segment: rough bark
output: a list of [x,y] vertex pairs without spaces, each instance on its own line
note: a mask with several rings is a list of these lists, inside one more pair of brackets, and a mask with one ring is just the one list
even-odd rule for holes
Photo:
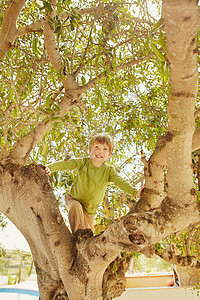
[[197,208],[190,206],[184,208],[180,206],[176,206],[180,213],[178,217],[175,208],[164,205],[158,209],[139,213],[129,214],[109,227],[105,232],[98,236],[90,237],[86,239],[84,237],[76,241],[67,228],[60,214],[58,206],[49,182],[49,178],[41,167],[32,165],[24,167],[8,164],[1,167],[0,183],[1,187],[0,194],[0,206],[1,210],[18,228],[26,238],[30,246],[35,263],[38,276],[38,280],[41,299],[53,299],[53,295],[60,293],[67,294],[70,299],[102,299],[102,285],[103,275],[108,265],[117,257],[120,252],[141,252],[148,255],[154,252],[156,242],[175,231],[179,231],[182,227],[182,216],[184,212],[189,216],[184,225],[188,225],[197,220],[199,216]]
[[[191,152],[199,148],[199,129],[195,130],[194,123],[194,116],[195,104],[198,88],[197,51],[196,38],[199,21],[198,9],[196,1],[186,1],[178,0],[176,1],[163,1],[163,9],[167,41],[167,58],[169,65],[170,71],[171,89],[169,97],[168,111],[169,117],[169,125],[167,134],[158,142],[158,146],[149,160],[145,165],[146,180],[145,189],[141,201],[137,204],[137,208],[142,207],[146,209],[158,206],[161,202],[164,196],[163,192],[164,188],[164,172],[167,167],[167,179],[168,197],[182,201],[185,199],[186,183],[188,192],[187,197],[191,197],[191,192],[193,188],[193,183],[191,163]],[[182,192],[184,189],[184,196]]]
[[183,267],[179,265],[175,265],[175,268],[178,275],[178,279],[180,286],[187,287],[195,287],[199,285],[200,279],[200,270],[198,265],[198,268],[192,267]]
[[196,286],[199,284],[200,280],[200,263],[199,258],[198,256],[194,256],[188,255],[187,256],[175,255],[175,253],[174,252],[165,250],[160,253],[156,251],[156,254],[166,261],[173,265],[173,267],[175,270],[178,276],[178,282],[180,286],[187,287]]
[[[198,91],[198,74],[196,60],[197,51],[196,40],[196,29],[199,23],[199,19],[196,1],[163,1],[163,8],[167,40],[167,58],[169,63],[170,69],[171,89],[169,97],[168,114],[169,112],[169,122],[168,133],[158,142],[158,149],[156,149],[148,162],[145,162],[146,180],[146,188],[141,199],[136,206],[137,211],[146,210],[159,205],[163,198],[164,175],[164,171],[167,170],[167,176],[165,184],[165,191],[167,194],[167,202],[174,199],[183,206],[188,205],[190,197],[193,204],[193,184],[191,160],[191,152],[195,150],[199,149],[199,129],[194,130],[194,107]],[[197,284],[199,276],[198,268],[192,268],[188,266],[177,267],[179,274],[181,284],[185,285]]]

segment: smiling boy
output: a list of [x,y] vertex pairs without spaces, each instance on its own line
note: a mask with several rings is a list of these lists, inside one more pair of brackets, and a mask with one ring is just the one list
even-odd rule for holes
[[45,166],[45,170],[48,175],[55,171],[71,170],[75,169],[79,170],[70,191],[70,192],[66,197],[66,207],[68,211],[68,217],[72,233],[75,233],[79,229],[84,229],[89,228],[94,232],[94,228],[93,226],[96,212],[99,205],[104,197],[107,186],[111,181],[113,183],[127,194],[139,198],[141,191],[139,190],[136,196],[136,191],[131,184],[118,174],[114,167],[105,163],[112,155],[114,147],[114,143],[112,137],[106,133],[101,133],[94,136],[89,143],[89,148],[90,158],[78,158],[61,161]]

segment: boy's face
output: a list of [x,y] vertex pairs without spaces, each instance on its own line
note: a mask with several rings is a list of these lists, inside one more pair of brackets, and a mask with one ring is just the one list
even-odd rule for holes
[[106,161],[111,157],[112,153],[110,153],[109,147],[106,143],[102,144],[97,142],[96,141],[90,150],[90,154],[93,165],[97,167],[101,167],[105,161]]

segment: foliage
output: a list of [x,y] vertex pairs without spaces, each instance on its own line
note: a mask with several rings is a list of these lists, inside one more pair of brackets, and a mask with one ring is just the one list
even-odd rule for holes
[[4,215],[0,213],[0,230],[1,230],[6,227],[7,223],[6,219]]
[[163,260],[157,256],[155,255],[150,258],[148,258],[142,254],[137,253],[133,255],[132,261],[129,268],[128,273],[128,274],[139,273],[153,273],[166,272],[170,272],[172,271],[171,264],[168,263]]
[[[51,131],[47,132],[43,139],[31,153],[28,162],[43,163],[43,164],[66,157],[88,155],[87,147],[89,139],[95,132],[106,131],[113,135],[115,139],[115,151],[111,161],[124,173],[130,173],[128,177],[132,183],[137,177],[137,170],[141,171],[140,160],[140,150],[152,151],[159,135],[165,132],[167,121],[166,112],[167,96],[169,87],[166,75],[160,71],[160,60],[152,54],[151,43],[156,44],[152,36],[165,36],[162,22],[155,21],[155,11],[160,12],[154,0],[153,4],[155,9],[153,18],[149,13],[146,20],[146,13],[150,6],[150,2],[143,7],[141,1],[132,3],[124,1],[103,2],[98,6],[97,10],[91,9],[91,13],[82,14],[80,8],[93,7],[98,3],[80,2],[78,9],[72,2],[58,1],[55,19],[49,18],[49,25],[53,28],[56,35],[59,53],[65,63],[66,71],[75,76],[78,84],[84,86],[97,78],[97,83],[82,96],[85,109],[81,107],[75,107],[60,119],[56,120]],[[3,100],[0,113],[2,128],[0,140],[0,147],[5,150],[12,148],[16,141],[21,138],[45,118],[56,118],[59,108],[59,103],[64,93],[61,82],[62,76],[60,72],[55,70],[49,62],[43,39],[43,30],[39,28],[29,34],[21,36],[16,40],[15,45],[8,53],[1,65],[0,93]],[[22,28],[42,17],[45,11],[50,14],[53,8],[50,2],[28,1],[18,19],[18,27]],[[55,173],[53,179],[59,190],[64,187],[63,193],[68,189],[75,176],[71,171],[58,177]],[[119,202],[118,197],[112,195],[109,202]],[[152,55],[144,63],[139,63],[139,60]],[[2,16],[6,5],[2,3]],[[127,62],[137,62],[126,66]],[[66,18],[62,18],[62,14],[66,14]],[[128,210],[124,206],[122,211]],[[125,163],[129,159],[129,164]]]
[[3,247],[1,243],[0,246],[0,263],[2,263],[3,259],[4,258],[6,254],[6,249],[5,251],[4,245]]
[[33,261],[31,253],[17,249],[15,250],[7,250],[5,251],[2,247],[3,255],[0,261],[0,275],[3,276],[8,276],[8,284],[12,284],[19,283],[24,280],[28,279],[31,275],[31,274],[35,274],[35,270],[33,265]]
[[[48,20],[54,26],[60,53],[70,74],[76,76],[78,83],[83,86],[95,78],[105,74],[104,78],[97,80],[97,84],[83,95],[83,101],[88,109],[86,113],[80,108],[75,108],[55,124],[51,132],[46,134],[42,142],[32,155],[33,160],[38,161],[40,155],[52,157],[59,151],[61,156],[64,152],[76,154],[85,151],[85,145],[88,140],[88,136],[97,131],[105,130],[117,137],[117,133],[123,132],[123,144],[120,138],[119,154],[122,149],[135,143],[142,145],[152,150],[155,145],[156,138],[163,130],[166,123],[166,102],[163,98],[167,99],[167,82],[163,88],[162,79],[163,75],[158,73],[155,57],[142,64],[138,63],[128,68],[118,70],[117,66],[122,66],[129,61],[142,58],[152,53],[149,44],[148,30],[152,28],[155,19],[149,17],[149,21],[145,21],[145,14],[146,4],[143,9],[139,0],[130,11],[130,2],[112,2],[105,3],[103,13],[101,8],[95,13],[80,15],[73,3],[58,0],[57,14],[54,20]],[[63,94],[60,73],[55,71],[49,63],[43,40],[43,33],[40,28],[30,34],[21,36],[16,40],[15,45],[8,53],[1,65],[0,93],[3,100],[1,104],[1,121],[2,127],[0,143],[0,147],[6,149],[13,147],[14,143],[47,116],[54,118],[59,110],[59,102]],[[19,28],[36,21],[42,17],[44,10],[51,11],[51,4],[47,0],[42,7],[41,1],[28,1],[18,19]],[[97,4],[80,2],[79,8]],[[61,13],[70,14],[65,18],[61,20]],[[7,4],[2,3],[2,16]],[[144,22],[143,26],[139,25],[140,17]],[[69,127],[72,129],[69,133],[65,133]],[[50,140],[54,142],[54,148],[49,142]],[[144,91],[140,94],[140,85]],[[139,8],[138,17],[136,12]]]

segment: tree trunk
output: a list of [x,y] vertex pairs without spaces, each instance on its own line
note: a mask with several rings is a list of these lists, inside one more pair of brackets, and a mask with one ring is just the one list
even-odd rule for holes
[[175,268],[178,275],[179,285],[185,287],[195,287],[199,284],[200,280],[200,270],[196,268],[188,267],[184,267],[177,265],[176,264]]
[[[198,130],[194,132],[195,126],[194,121],[194,112],[196,99],[198,92],[198,73],[196,59],[197,53],[196,36],[199,20],[197,5],[197,1],[167,0],[163,2],[163,9],[167,40],[167,59],[169,64],[170,70],[171,88],[168,107],[169,121],[168,133],[159,142],[156,149],[147,163],[145,160],[145,166],[146,180],[145,189],[141,199],[136,206],[136,211],[148,210],[159,206],[162,201],[163,196],[167,195],[165,202],[167,207],[170,203],[172,198],[177,200],[175,201],[183,206],[189,203],[195,201],[192,194],[196,192],[193,187],[193,170],[191,164],[191,154],[193,150],[199,148]],[[197,268],[186,267],[177,267],[179,273],[181,284],[189,285],[198,283],[199,272]],[[163,172],[167,170],[166,183]],[[165,185],[165,195],[164,192],[164,183]]]
[[[28,241],[32,252],[37,272],[39,289],[41,297],[41,300],[54,299],[55,295],[62,295],[63,299],[67,299],[67,295],[70,300],[77,299],[83,300],[94,299],[102,299],[102,282],[104,273],[108,265],[117,257],[120,252],[127,251],[140,252],[149,255],[154,247],[155,243],[171,233],[174,229],[179,231],[182,227],[182,217],[183,213],[180,209],[180,216],[175,218],[176,214],[171,209],[166,216],[165,208],[160,208],[147,213],[130,214],[120,220],[112,225],[101,235],[92,237],[84,236],[77,241],[69,231],[64,223],[55,198],[50,185],[49,178],[41,167],[33,165],[21,167],[17,165],[7,165],[1,166],[0,181],[1,188],[0,195],[1,211],[15,224]],[[196,219],[189,217],[185,225],[186,225],[200,218],[196,213]],[[188,216],[193,216],[192,207],[188,207]],[[104,295],[108,295],[109,283],[107,283],[106,290],[104,290]]]

